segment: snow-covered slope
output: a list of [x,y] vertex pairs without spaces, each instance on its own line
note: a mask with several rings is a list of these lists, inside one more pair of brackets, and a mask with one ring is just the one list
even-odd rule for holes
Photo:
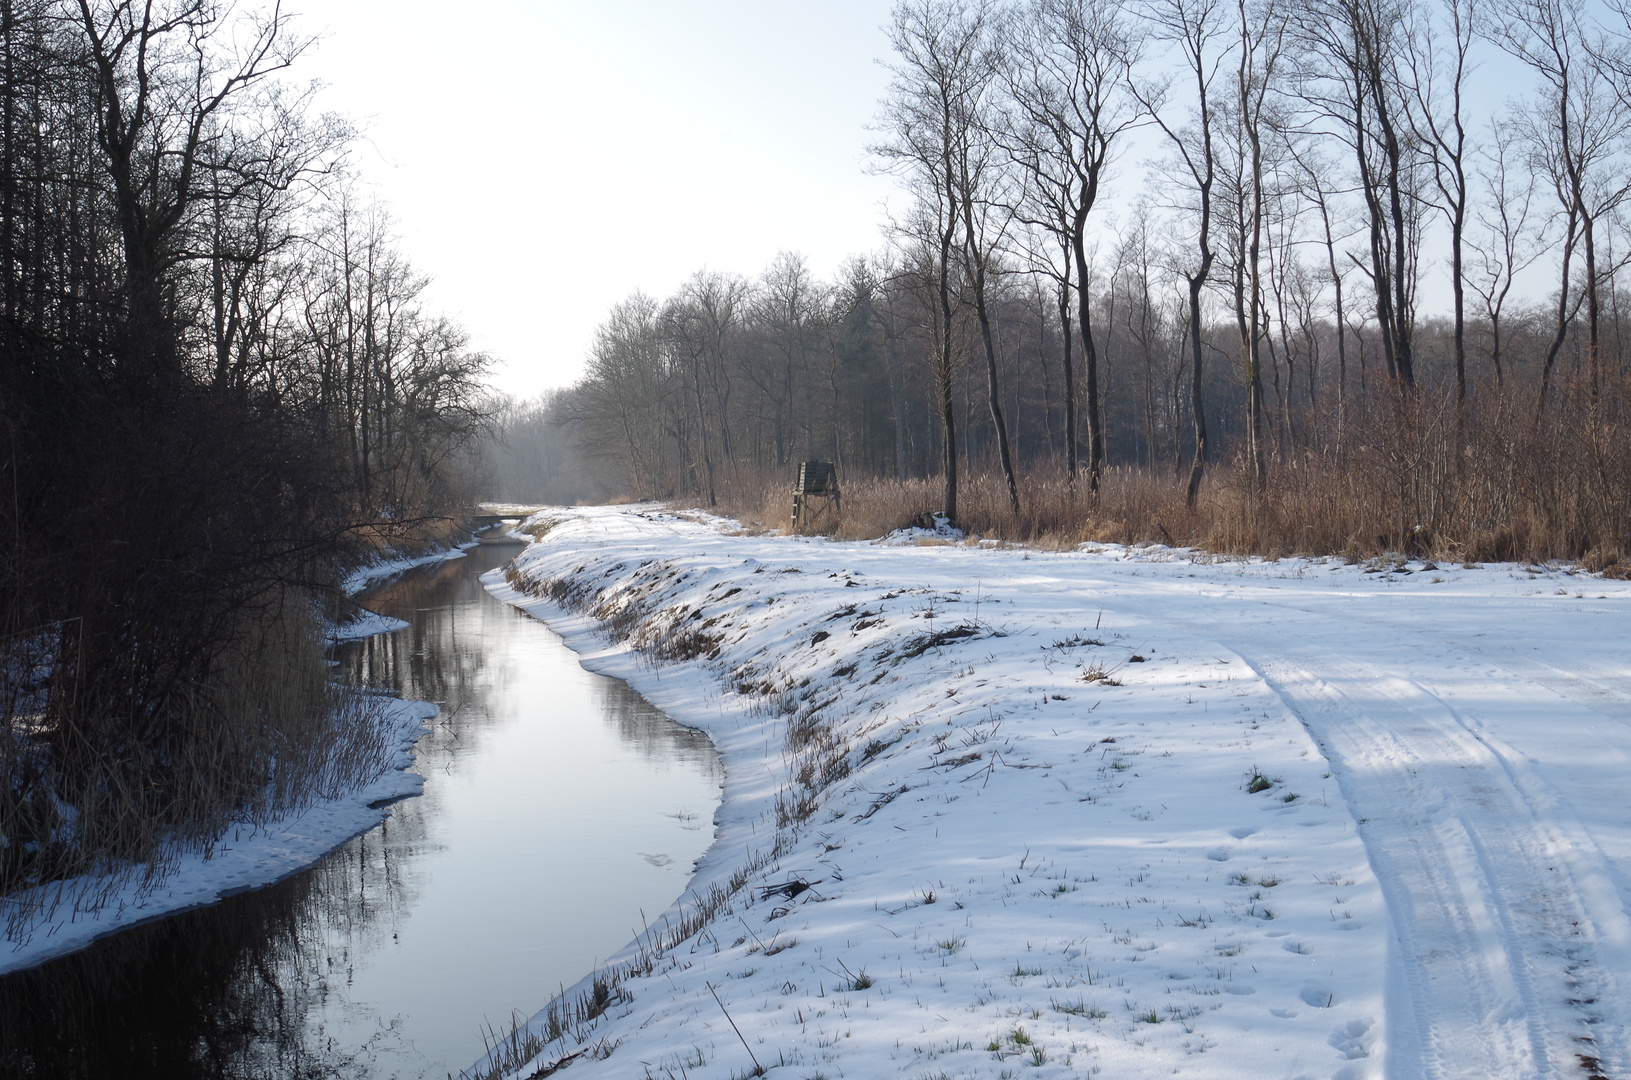
[[[341,582],[341,590],[346,596],[354,595],[385,579],[417,567],[465,557],[469,549],[475,546],[478,541],[470,540],[448,548],[438,548],[418,555],[385,554],[349,572]],[[346,637],[368,636],[368,634],[354,634]]]
[[575,1076],[731,1077],[763,1065],[772,1076],[887,1076],[1505,1077],[1623,1075],[1631,1068],[1631,799],[1631,586],[1549,568],[1369,567],[1317,561],[1222,562],[1162,549],[1043,552],[732,536],[716,519],[629,508],[570,511],[493,591],[551,623],[596,671],[624,678],[677,720],[711,732],[728,772],[715,843],[687,896],[607,970],[627,975],[596,1004],[588,981],[532,1023],[551,1043],[515,1076],[568,1057]]

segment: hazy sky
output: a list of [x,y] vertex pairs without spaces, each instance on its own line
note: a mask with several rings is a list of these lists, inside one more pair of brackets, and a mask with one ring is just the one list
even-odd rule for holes
[[881,205],[893,182],[866,172],[867,129],[889,77],[875,61],[887,54],[888,0],[477,0],[324,0],[301,9],[300,27],[323,38],[301,68],[328,84],[324,105],[357,119],[367,131],[354,159],[373,190],[390,206],[406,255],[434,280],[429,302],[464,323],[478,344],[502,360],[495,382],[507,392],[525,395],[575,379],[594,329],[611,305],[638,288],[661,297],[701,266],[755,275],[783,248],[805,253],[818,273],[828,275],[844,257],[880,247]]

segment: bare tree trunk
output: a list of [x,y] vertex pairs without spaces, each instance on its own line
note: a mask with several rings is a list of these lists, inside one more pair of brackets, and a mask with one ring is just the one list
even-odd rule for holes
[[1585,265],[1585,301],[1587,312],[1587,345],[1586,349],[1588,402],[1594,420],[1601,387],[1600,305],[1595,237],[1595,221],[1593,217],[1583,215],[1582,227]]
[[1071,238],[1072,250],[1078,279],[1077,304],[1084,363],[1085,403],[1088,434],[1088,462],[1089,491],[1095,495],[1099,492],[1104,460],[1104,443],[1099,388],[1098,355],[1092,328],[1090,297],[1086,287],[1089,274],[1082,231],[1076,231]]
[[952,242],[955,232],[956,213],[954,203],[945,230],[941,234],[938,294],[940,309],[940,331],[939,354],[935,374],[937,395],[944,436],[943,459],[944,485],[942,512],[953,523],[958,519],[958,467],[954,385],[955,364],[952,338],[954,325],[950,283]]
[[1544,355],[1536,405],[1535,423],[1538,429],[1546,409],[1554,364],[1567,336],[1568,328],[1574,313],[1569,307],[1570,271],[1573,253],[1579,238],[1579,215],[1578,204],[1573,204],[1568,211],[1560,269],[1560,283],[1553,336]]
[[700,357],[694,357],[692,367],[692,386],[698,421],[700,449],[704,468],[707,498],[709,507],[716,506],[714,472],[708,437],[707,423],[699,369],[700,365]]
[[1204,347],[1202,339],[1201,308],[1201,295],[1204,289],[1206,272],[1210,269],[1211,253],[1208,249],[1203,255],[1204,270],[1188,277],[1189,305],[1189,335],[1191,343],[1191,407],[1194,430],[1194,451],[1186,489],[1186,503],[1192,510],[1195,506],[1209,455],[1209,442],[1205,411],[1204,384]]
[[1065,450],[1068,476],[1073,484],[1077,475],[1080,457],[1077,427],[1077,414],[1075,372],[1073,353],[1073,329],[1070,308],[1070,285],[1067,278],[1059,283],[1058,307],[1061,329],[1062,360],[1065,418]]
[[1019,514],[1019,498],[1010,448],[1009,434],[1000,398],[999,381],[993,337],[983,287],[977,286],[975,291],[976,311],[980,326],[986,359],[988,404],[997,437],[1000,461],[1006,483],[1011,513]]
[[1197,265],[1182,272],[1188,287],[1188,335],[1190,342],[1190,390],[1194,445],[1186,491],[1186,506],[1195,508],[1210,452],[1204,390],[1205,362],[1201,301],[1216,256],[1212,246],[1213,195],[1216,178],[1216,154],[1212,124],[1215,113],[1210,97],[1211,81],[1218,67],[1206,54],[1213,35],[1219,32],[1218,19],[1219,5],[1213,0],[1204,0],[1192,5],[1182,0],[1172,0],[1153,10],[1162,36],[1180,48],[1188,75],[1193,76],[1197,95],[1194,115],[1199,131],[1198,140],[1164,120],[1154,101],[1146,101],[1154,121],[1173,146],[1194,186],[1198,224],[1196,240]]

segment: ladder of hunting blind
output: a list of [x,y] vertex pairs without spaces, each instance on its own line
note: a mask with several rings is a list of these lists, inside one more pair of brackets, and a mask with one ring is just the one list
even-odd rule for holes
[[794,532],[813,527],[830,511],[835,523],[841,512],[841,500],[834,462],[806,461],[800,464],[794,490],[792,520]]

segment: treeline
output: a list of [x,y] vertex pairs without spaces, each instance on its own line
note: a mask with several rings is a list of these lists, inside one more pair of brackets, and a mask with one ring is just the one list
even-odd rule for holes
[[[1149,513],[1116,504],[1116,483],[1177,483],[1179,501],[1127,529],[1206,541],[1208,500],[1236,492],[1250,515],[1298,516],[1276,500],[1340,490],[1357,509],[1310,540],[1271,531],[1249,541],[1277,548],[1481,546],[1496,554],[1610,555],[1627,544],[1626,450],[1625,203],[1631,192],[1631,32],[1621,11],[1601,22],[1576,0],[1170,0],[1128,5],[1106,0],[905,0],[892,13],[893,83],[879,120],[875,162],[901,177],[909,199],[891,215],[888,250],[818,283],[798,258],[784,255],[758,279],[700,272],[669,298],[630,297],[600,327],[584,378],[552,406],[591,456],[616,462],[629,491],[644,496],[715,495],[722,477],[782,469],[800,456],[832,457],[850,477],[938,478],[938,508],[959,516],[959,471],[1000,476],[1008,519],[1028,518],[1023,481],[1063,478],[1081,520]],[[1226,482],[1208,496],[1208,471],[1222,466]],[[1517,96],[1498,101],[1485,86],[1494,79]]]
[[350,126],[313,108],[312,91],[291,77],[307,44],[277,7],[240,13],[218,0],[0,0],[0,491],[0,893],[214,837],[228,818],[264,815],[338,789],[377,766],[377,739],[359,705],[342,703],[324,676],[316,605],[341,570],[381,545],[413,539],[466,499],[487,357],[471,350],[463,331],[419,303],[424,283],[393,242],[388,217],[346,178]]

